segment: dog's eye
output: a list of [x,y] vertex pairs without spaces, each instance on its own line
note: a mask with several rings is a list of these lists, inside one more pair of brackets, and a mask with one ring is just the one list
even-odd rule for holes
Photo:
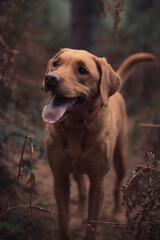
[[80,67],[78,70],[78,72],[82,75],[88,74],[87,70],[83,67]]
[[58,62],[56,61],[54,62],[53,63],[54,68],[55,67],[58,66]]

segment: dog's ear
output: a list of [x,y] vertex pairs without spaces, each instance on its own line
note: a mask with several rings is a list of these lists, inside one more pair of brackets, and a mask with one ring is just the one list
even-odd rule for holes
[[100,85],[100,93],[102,101],[105,106],[107,106],[108,102],[108,98],[116,92],[117,92],[120,87],[121,83],[121,81],[120,77],[112,68],[107,62],[105,58],[101,58],[100,61],[100,70],[101,74]]

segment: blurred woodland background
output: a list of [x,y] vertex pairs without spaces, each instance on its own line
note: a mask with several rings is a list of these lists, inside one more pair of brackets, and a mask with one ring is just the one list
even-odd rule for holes
[[[123,6],[124,1],[82,0],[0,0],[0,210],[2,209],[11,185],[16,175],[18,165],[21,151],[25,135],[29,133],[32,137],[34,148],[33,167],[42,169],[45,157],[44,142],[44,125],[41,118],[41,114],[42,108],[47,101],[49,96],[41,91],[41,87],[42,81],[48,61],[60,48],[67,47],[78,49],[85,49],[99,56],[106,57],[111,66],[116,70],[125,58],[134,53],[141,52],[149,52],[158,57],[160,56],[160,0],[126,0]],[[140,127],[139,123],[149,123],[160,124],[160,69],[159,60],[139,64],[132,75],[123,86],[121,91],[126,101],[129,118],[129,136],[128,165],[129,172],[138,164],[144,162],[148,152],[154,153],[156,159],[160,159],[160,128]],[[32,238],[22,234],[21,229],[15,231],[14,226],[8,224],[9,234],[5,235],[0,239],[34,239],[30,230]],[[26,181],[26,187],[30,180],[27,177],[30,170],[29,151],[27,147],[23,162],[23,180]],[[27,199],[27,187],[21,189],[21,182],[18,186],[18,193],[13,196],[13,203]],[[117,3],[122,3],[122,8],[118,15],[121,19],[118,25],[114,25],[114,16],[113,12]],[[118,26],[118,37],[115,37],[114,31]],[[36,186],[36,177],[33,173],[32,179]],[[40,174],[45,178],[40,181],[45,182],[46,174]],[[52,239],[46,236],[38,239]],[[41,194],[37,189],[33,194]],[[5,226],[0,224],[0,230]],[[42,170],[35,169],[35,173]],[[41,180],[37,177],[37,182]],[[43,188],[44,196],[46,193]]]

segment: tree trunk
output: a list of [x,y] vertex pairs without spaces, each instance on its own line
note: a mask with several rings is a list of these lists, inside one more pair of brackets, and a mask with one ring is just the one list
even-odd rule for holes
[[100,5],[98,0],[71,0],[71,26],[70,33],[69,46],[70,48],[79,49],[83,49],[93,53],[94,54],[96,54],[98,45],[99,37],[100,16]]

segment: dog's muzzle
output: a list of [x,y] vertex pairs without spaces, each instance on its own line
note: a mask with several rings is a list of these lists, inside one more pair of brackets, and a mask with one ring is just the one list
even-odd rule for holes
[[62,82],[60,76],[57,74],[53,74],[49,73],[45,75],[44,82],[44,89],[46,92],[50,91],[51,93],[51,98],[48,104],[43,108],[42,115],[44,122],[51,124],[53,124],[60,120],[64,119],[67,115],[78,109],[82,104],[84,102],[85,98],[81,96],[66,96],[66,88],[64,92],[62,92],[60,87],[58,87],[61,83]]

